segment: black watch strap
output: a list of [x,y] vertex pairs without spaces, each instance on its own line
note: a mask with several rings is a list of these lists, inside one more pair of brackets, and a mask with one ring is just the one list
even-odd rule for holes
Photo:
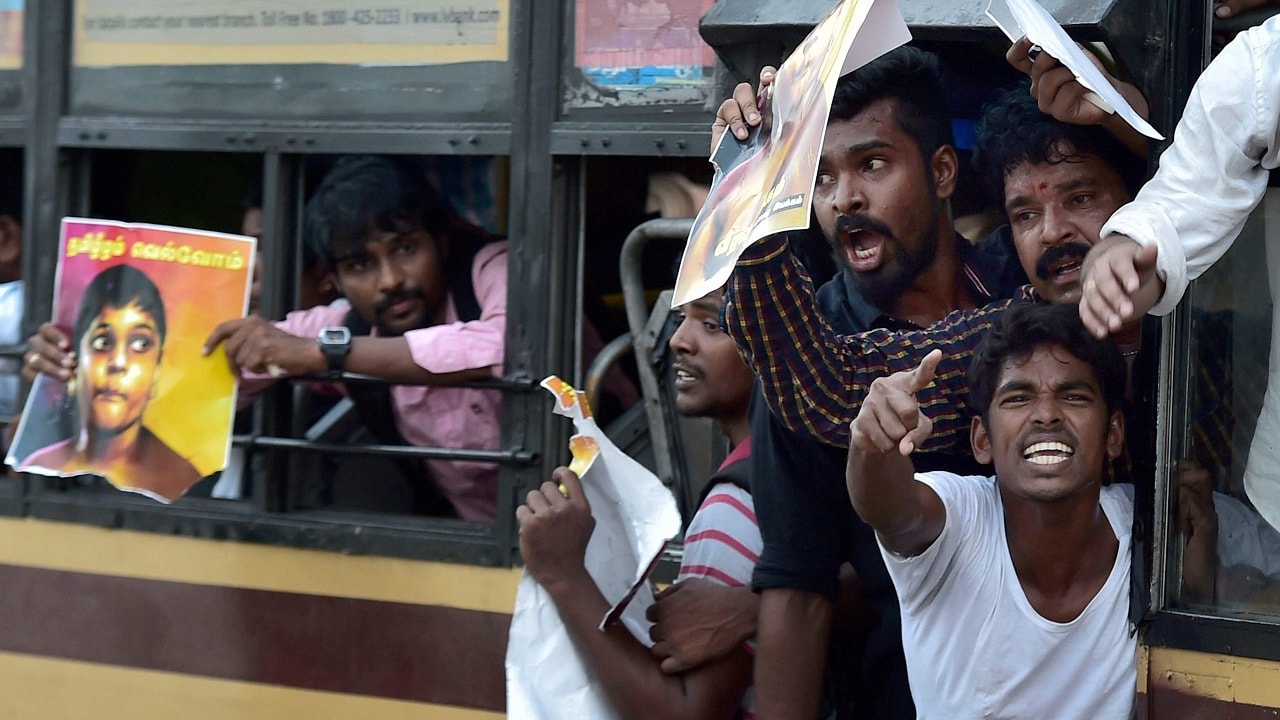
[[321,328],[317,336],[317,341],[326,360],[327,366],[327,376],[331,379],[341,379],[344,371],[346,359],[351,349],[352,336],[350,330],[343,326]]

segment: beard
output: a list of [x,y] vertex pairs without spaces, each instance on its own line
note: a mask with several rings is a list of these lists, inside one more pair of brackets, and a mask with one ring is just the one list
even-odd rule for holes
[[892,306],[896,300],[934,260],[938,245],[937,229],[941,211],[940,203],[934,198],[931,203],[929,221],[920,235],[909,243],[895,236],[886,225],[870,217],[859,215],[841,216],[836,223],[838,237],[848,230],[869,230],[881,236],[887,249],[891,249],[890,259],[872,271],[856,271],[851,268],[844,254],[840,252],[835,253],[837,263],[848,273],[854,287],[868,300],[881,309]]
[[[430,305],[421,290],[405,288],[391,292],[376,303],[373,309],[374,317],[374,325],[378,330],[380,336],[393,337],[402,335],[408,331],[418,329],[426,325],[425,319]],[[390,308],[399,303],[411,300],[420,300],[420,308],[417,316],[407,319],[391,319],[385,316]]]

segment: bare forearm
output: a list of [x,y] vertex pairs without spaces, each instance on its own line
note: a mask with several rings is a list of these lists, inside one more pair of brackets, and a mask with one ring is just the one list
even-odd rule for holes
[[848,460],[847,482],[850,499],[855,510],[862,519],[874,528],[881,537],[887,539],[901,536],[918,525],[922,516],[914,478],[914,468],[910,458],[896,452],[884,453],[872,453],[851,447]]
[[758,625],[755,678],[756,717],[768,720],[810,720],[818,716],[822,684],[832,617],[832,602],[821,594],[789,589],[766,589],[761,594]]
[[736,707],[749,679],[750,657],[743,649],[697,672],[672,675],[662,674],[659,662],[619,623],[601,631],[597,628],[610,606],[592,580],[586,576],[548,589],[574,644],[620,717],[628,720],[729,718]]

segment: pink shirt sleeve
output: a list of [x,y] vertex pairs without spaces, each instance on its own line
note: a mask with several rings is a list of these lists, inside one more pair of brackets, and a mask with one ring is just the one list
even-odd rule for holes
[[404,336],[408,342],[414,362],[428,371],[440,374],[485,367],[495,376],[501,376],[503,363],[507,299],[507,245],[505,241],[488,244],[478,252],[473,262],[472,274],[474,292],[481,310],[481,318],[468,322],[458,322],[455,305],[451,294],[444,324],[407,332]]

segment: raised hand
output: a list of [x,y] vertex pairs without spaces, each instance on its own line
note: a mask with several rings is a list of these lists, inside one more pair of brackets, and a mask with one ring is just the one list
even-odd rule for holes
[[[1006,54],[1006,59],[1013,67],[1031,78],[1030,94],[1035,98],[1041,111],[1062,122],[1079,125],[1096,125],[1104,127],[1135,154],[1146,157],[1147,139],[1116,115],[1106,112],[1085,97],[1090,92],[1075,77],[1074,73],[1057,59],[1043,51],[1032,57],[1030,40],[1024,37],[1012,45]],[[1081,46],[1084,53],[1107,80],[1142,118],[1149,118],[1149,105],[1139,89],[1134,85],[1115,78],[1094,54]]]
[[906,457],[932,433],[933,423],[921,410],[915,394],[932,383],[942,356],[941,350],[935,349],[928,354],[916,368],[876,379],[872,384],[857,416],[851,424],[851,447],[870,453],[886,454],[896,451]]
[[578,476],[567,468],[558,466],[553,472],[551,480],[543,483],[541,487],[528,493],[525,504],[516,510],[521,553],[528,571],[539,583],[550,590],[558,583],[576,583],[588,579],[584,563],[586,547],[594,529],[595,521]]
[[[749,83],[740,83],[735,88],[732,97],[723,101],[719,108],[711,129],[711,143],[710,150],[713,154],[727,128],[738,140],[746,140],[749,133],[749,127],[754,127],[760,124],[763,118],[756,102],[758,94]],[[760,92],[771,85],[776,75],[776,68],[767,65],[760,72]]]

